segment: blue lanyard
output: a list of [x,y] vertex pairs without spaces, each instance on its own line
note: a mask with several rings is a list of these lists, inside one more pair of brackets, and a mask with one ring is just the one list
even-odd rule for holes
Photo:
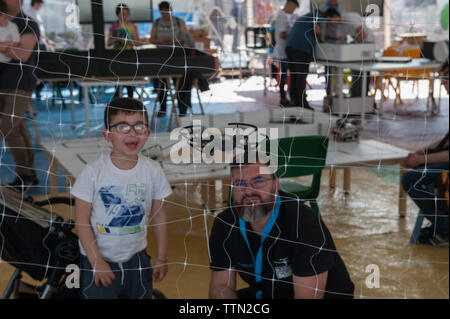
[[[260,246],[257,255],[255,260],[255,258],[247,237],[246,232],[246,225],[245,221],[241,218],[239,218],[240,228],[241,233],[249,249],[254,265],[254,270],[256,283],[263,281],[261,276],[262,272],[262,263],[263,259],[262,256],[263,244],[266,238],[271,231],[273,227],[278,216],[281,204],[280,196],[277,196],[276,203],[271,215],[264,228],[262,233]],[[262,299],[262,290],[258,290],[256,294],[256,299]]]

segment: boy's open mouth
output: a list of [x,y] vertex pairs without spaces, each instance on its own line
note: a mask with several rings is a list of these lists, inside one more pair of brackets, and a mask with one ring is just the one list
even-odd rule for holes
[[129,142],[125,142],[126,147],[131,150],[135,150],[136,149],[138,145],[138,141],[127,141]]

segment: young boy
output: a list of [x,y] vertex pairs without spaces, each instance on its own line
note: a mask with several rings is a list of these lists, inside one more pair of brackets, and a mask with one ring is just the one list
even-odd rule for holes
[[[72,189],[71,194],[76,197],[75,216],[76,228],[80,243],[81,257],[81,290],[84,298],[152,298],[152,275],[156,283],[163,279],[168,270],[166,257],[167,237],[166,214],[164,206],[164,198],[170,195],[172,191],[159,164],[139,154],[150,134],[147,111],[141,102],[128,98],[113,99],[105,109],[103,137],[113,145],[112,153],[103,155],[93,163],[86,165]],[[157,254],[153,269],[151,267],[150,258],[146,253],[148,220],[154,225]]]
[[[0,47],[8,46],[12,46],[20,41],[20,36],[18,28],[16,24],[8,20],[8,8],[6,4],[3,0],[0,0]],[[0,73],[1,73],[6,63],[10,62],[12,59],[8,56],[0,52]]]

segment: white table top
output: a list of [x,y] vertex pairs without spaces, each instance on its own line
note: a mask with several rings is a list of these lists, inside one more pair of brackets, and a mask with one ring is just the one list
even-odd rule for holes
[[437,68],[441,67],[442,63],[423,58],[418,59],[413,59],[407,63],[370,62],[344,62],[322,61],[315,61],[321,64],[335,67],[346,68],[354,69],[364,71],[375,71],[379,72],[388,71],[398,70],[419,69],[430,69]]
[[[383,163],[399,161],[407,156],[409,151],[384,143],[373,140],[363,140],[359,142],[349,142],[343,143],[330,141],[327,155],[326,166],[344,167],[347,166],[357,166],[365,164],[370,164],[375,166],[379,163]],[[103,152],[105,154],[111,152],[111,146],[101,137],[58,141],[42,142],[41,145],[49,154],[53,154],[66,173],[76,178],[80,174],[86,163],[94,162]],[[143,149],[159,144],[163,149],[163,158],[162,165],[168,179],[172,183],[183,182],[187,180],[196,180],[216,178],[221,178],[229,176],[229,169],[228,164],[207,164],[203,163],[193,164],[176,164],[172,163],[169,156],[171,147],[179,141],[171,141],[169,133],[159,133],[151,136]]]

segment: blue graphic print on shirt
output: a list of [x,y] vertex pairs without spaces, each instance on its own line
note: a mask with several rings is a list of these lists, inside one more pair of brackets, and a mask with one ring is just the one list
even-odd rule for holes
[[145,216],[145,209],[143,205],[145,201],[145,184],[128,184],[116,186],[116,185],[101,187],[99,191],[100,196],[106,211],[105,221],[103,225],[97,225],[97,229],[101,232],[115,234],[127,234],[141,231],[141,227],[139,227]]

